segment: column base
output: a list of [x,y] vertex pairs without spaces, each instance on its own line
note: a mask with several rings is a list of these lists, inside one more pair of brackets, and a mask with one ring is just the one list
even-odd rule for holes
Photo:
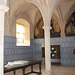
[[42,74],[43,75],[53,75],[55,74],[51,71],[49,71],[45,70]]

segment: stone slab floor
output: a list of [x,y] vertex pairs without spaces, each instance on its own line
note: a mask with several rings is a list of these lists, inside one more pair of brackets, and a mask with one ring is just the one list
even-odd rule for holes
[[[75,66],[52,66],[52,75],[75,75]],[[21,68],[20,70],[18,70],[16,71],[16,75],[23,75],[22,72]],[[39,71],[38,66],[39,65],[35,65],[34,67],[34,71]],[[13,72],[8,72],[10,73],[6,73],[3,75],[13,75]],[[31,70],[30,67],[26,69],[26,72],[29,72]],[[42,65],[42,72],[44,72],[44,65]],[[31,75],[38,75],[36,74],[28,74]]]

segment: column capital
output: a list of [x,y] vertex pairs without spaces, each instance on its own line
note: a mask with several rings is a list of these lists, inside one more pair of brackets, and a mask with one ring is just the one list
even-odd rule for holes
[[9,10],[9,6],[8,8],[5,4],[1,4],[0,2],[0,11],[7,12]]
[[43,29],[46,30],[46,29],[51,30],[53,28],[50,26],[47,25],[43,26]]
[[65,37],[65,32],[61,32],[61,37]]

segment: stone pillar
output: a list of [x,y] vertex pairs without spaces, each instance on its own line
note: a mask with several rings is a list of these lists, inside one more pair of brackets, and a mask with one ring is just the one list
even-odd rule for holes
[[65,24],[60,24],[62,25],[61,28],[61,37],[65,37]]
[[[44,28],[44,32],[45,44],[45,73],[43,74],[50,74],[51,72],[51,55],[50,42],[50,29],[51,29],[50,25],[48,26],[49,25],[44,25],[43,30]],[[50,23],[50,22],[49,21],[49,23]]]
[[4,73],[4,67],[3,69],[4,65],[3,67],[4,63],[4,16],[5,12],[8,10],[8,7],[3,4],[0,4],[0,75],[4,75],[3,71]]

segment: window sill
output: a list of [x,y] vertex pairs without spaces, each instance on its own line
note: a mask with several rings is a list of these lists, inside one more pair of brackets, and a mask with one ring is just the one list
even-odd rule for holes
[[17,42],[16,46],[30,46],[30,44],[18,43]]

